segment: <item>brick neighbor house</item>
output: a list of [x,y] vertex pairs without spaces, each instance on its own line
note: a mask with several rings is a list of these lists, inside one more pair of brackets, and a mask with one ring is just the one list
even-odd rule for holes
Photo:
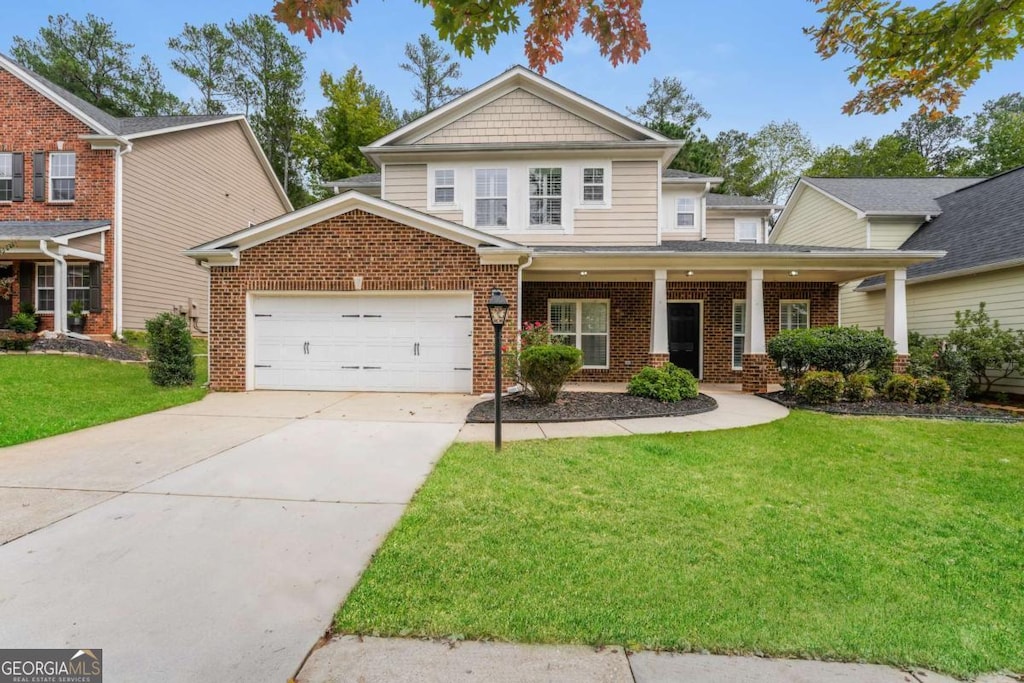
[[713,191],[722,179],[667,169],[681,145],[522,67],[516,67],[362,149],[380,172],[334,182],[336,197],[191,248],[187,254],[209,269],[211,293],[210,380],[216,390],[291,389],[487,392],[493,383],[493,334],[485,305],[493,288],[501,289],[512,305],[504,342],[512,344],[523,321],[549,321],[561,341],[582,348],[585,366],[579,377],[587,381],[624,381],[643,367],[671,361],[706,381],[740,383],[748,390],[764,390],[772,375],[764,344],[781,329],[837,323],[839,284],[883,272],[895,283],[888,301],[889,334],[906,354],[905,306],[900,287],[907,266],[936,258],[941,252],[803,247],[765,244],[769,217],[778,207],[754,198],[722,195]]
[[274,217],[292,208],[243,116],[113,117],[0,54],[0,246],[10,247],[0,256],[0,277],[13,279],[11,297],[0,300],[0,328],[24,301],[35,306],[46,330],[67,331],[66,312],[79,300],[87,313],[86,334],[106,337],[127,329],[143,329],[146,318],[172,309],[190,317],[194,332],[205,331],[208,303],[206,275],[180,253],[188,246],[223,233],[226,226],[243,227]]

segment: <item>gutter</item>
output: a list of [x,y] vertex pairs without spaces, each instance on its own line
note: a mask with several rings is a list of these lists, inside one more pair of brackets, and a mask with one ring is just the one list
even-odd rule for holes
[[[918,284],[990,272],[1024,266],[1024,258],[1010,260],[977,266],[912,278],[907,278],[907,285]],[[864,292],[884,290],[886,285],[882,282],[877,284],[857,287],[854,291]]]
[[701,196],[701,208],[700,239],[703,241],[707,239],[707,196],[711,188],[711,181],[707,181],[705,184],[704,190]]
[[45,239],[39,241],[39,250],[45,255],[53,259],[55,264],[54,273],[54,331],[63,334],[67,334],[67,263],[63,256],[50,250]]
[[124,144],[115,151],[115,196],[114,219],[114,270],[113,274],[114,306],[114,334],[119,338],[123,332],[123,237],[123,156],[131,152],[133,148],[132,142],[124,140]]

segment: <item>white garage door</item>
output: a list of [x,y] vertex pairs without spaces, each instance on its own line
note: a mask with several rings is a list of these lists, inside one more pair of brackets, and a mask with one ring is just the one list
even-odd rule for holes
[[472,384],[472,294],[463,293],[448,295],[255,296],[253,300],[254,326],[254,386],[258,389],[277,389],[471,393]]

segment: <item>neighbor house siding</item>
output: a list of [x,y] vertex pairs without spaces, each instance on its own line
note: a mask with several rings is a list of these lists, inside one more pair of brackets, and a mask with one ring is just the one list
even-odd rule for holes
[[144,329],[145,321],[156,314],[193,301],[197,304],[200,328],[204,330],[207,318],[207,274],[181,253],[186,249],[288,211],[237,121],[180,132],[136,139],[133,151],[124,157],[123,242],[123,328]]
[[417,141],[417,144],[529,143],[546,142],[593,142],[597,141],[614,142],[624,138],[522,89],[516,89]]
[[861,248],[866,248],[866,222],[849,209],[811,187],[805,186],[794,204],[781,232],[770,241],[783,244]]

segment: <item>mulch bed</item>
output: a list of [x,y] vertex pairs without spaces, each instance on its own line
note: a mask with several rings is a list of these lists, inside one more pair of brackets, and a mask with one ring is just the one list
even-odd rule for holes
[[140,350],[122,343],[75,339],[68,337],[47,338],[39,337],[30,348],[30,351],[41,352],[49,352],[76,353],[120,361],[140,361],[145,360],[145,354]]
[[787,407],[842,415],[883,416],[1004,422],[1017,422],[1024,421],[1024,417],[1006,411],[985,407],[969,402],[950,402],[943,404],[910,404],[874,399],[859,403],[841,402],[823,405],[812,405],[801,402],[790,394],[780,391],[757,395]]
[[[718,404],[713,398],[700,393],[697,398],[671,403],[662,403],[652,399],[633,396],[623,393],[601,392],[563,392],[554,404],[542,404],[529,395],[519,394],[503,397],[502,402],[502,422],[562,422],[694,415],[715,410]],[[466,420],[471,423],[493,423],[494,400],[488,400],[474,406]]]

